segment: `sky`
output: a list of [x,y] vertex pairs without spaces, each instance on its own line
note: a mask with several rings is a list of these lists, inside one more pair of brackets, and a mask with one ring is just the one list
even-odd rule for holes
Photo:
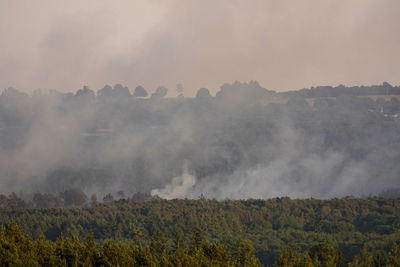
[[29,93],[36,89],[74,92],[85,84],[95,91],[107,84],[121,83],[133,90],[138,85],[142,85],[151,93],[160,85],[168,86],[170,96],[176,95],[175,86],[182,83],[185,96],[193,96],[200,87],[207,87],[213,95],[223,83],[256,80],[265,88],[278,91],[292,90],[321,85],[364,85],[379,84],[386,81],[394,85],[400,85],[400,37],[398,25],[400,25],[400,0],[290,0],[254,0],[250,1],[228,0],[151,0],[141,1],[71,0],[67,1],[51,0],[0,0],[0,90],[12,86]]

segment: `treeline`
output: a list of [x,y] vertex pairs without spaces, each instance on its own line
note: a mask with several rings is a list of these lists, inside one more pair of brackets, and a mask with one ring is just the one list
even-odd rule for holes
[[[89,198],[80,188],[72,188],[55,195],[50,193],[35,193],[32,195],[20,193],[20,194],[13,192],[8,195],[0,194],[0,208],[42,208],[77,207],[86,207],[100,203],[106,203],[106,204],[118,199],[126,199],[124,191],[120,190],[114,195],[110,193],[106,194],[99,200],[96,193],[92,194]],[[137,201],[141,201],[154,199],[155,198],[148,194],[136,193],[130,198]]]
[[351,262],[362,250],[363,246],[376,257],[386,258],[393,245],[400,243],[400,199],[388,198],[379,198],[359,199],[347,198],[327,200],[308,199],[294,200],[287,198],[278,198],[267,200],[234,200],[220,201],[203,199],[195,200],[165,200],[152,197],[140,201],[129,198],[84,208],[21,208],[0,208],[0,223],[4,225],[13,220],[21,227],[22,232],[37,240],[42,234],[46,240],[56,241],[62,234],[65,238],[75,236],[83,240],[87,239],[91,234],[96,243],[101,243],[111,238],[129,245],[133,240],[143,247],[149,246],[153,237],[161,230],[169,247],[173,247],[173,240],[179,235],[186,247],[190,247],[193,234],[199,228],[203,238],[211,243],[222,243],[232,255],[237,240],[249,240],[255,250],[255,254],[262,264],[273,264],[288,246],[296,246],[303,252],[328,240],[332,246],[338,248],[347,262]]
[[[129,243],[121,243],[112,239],[102,242],[96,242],[90,234],[83,242],[76,236],[69,237],[59,236],[55,242],[46,241],[43,235],[36,240],[32,240],[29,236],[23,234],[15,223],[11,223],[0,228],[0,266],[165,266],[186,266],[190,267],[203,266],[223,266],[252,267],[261,266],[260,261],[255,257],[254,249],[249,241],[239,239],[229,251],[222,243],[206,241],[202,236],[201,231],[197,228],[191,237],[190,245],[186,247],[179,232],[171,243],[167,241],[161,230],[154,234],[147,246],[142,246],[133,240]],[[387,254],[373,254],[364,246],[360,252],[350,262],[345,259],[339,249],[335,247],[329,241],[314,246],[303,252],[296,246],[290,246],[279,256],[273,265],[277,267],[324,266],[335,266],[339,267],[350,266],[354,267],[383,266],[400,266],[400,249],[395,243]]]
[[[21,192],[18,194],[13,192],[8,195],[0,194],[0,208],[56,208],[66,207],[67,208],[81,208],[94,206],[100,203],[109,204],[117,200],[127,200],[139,202],[158,200],[160,196],[154,195],[155,196],[145,193],[136,193],[129,197],[128,198],[123,190],[116,191],[116,194],[108,193],[101,198],[99,198],[95,192],[89,196],[79,188],[71,188],[59,193],[55,195],[50,193],[43,193],[25,194]],[[393,188],[381,192],[381,195],[377,196],[378,197],[395,198],[400,196],[400,188]]]
[[348,87],[341,85],[335,87],[329,86],[320,86],[309,88],[302,89],[294,91],[289,91],[280,93],[280,95],[287,97],[297,96],[307,98],[332,97],[336,97],[345,95],[350,96],[364,96],[387,95],[400,95],[400,86],[393,86],[386,82],[380,85],[366,86],[356,86]]
[[[343,95],[336,98],[316,98],[312,104],[301,97],[282,98],[255,82],[245,83],[224,84],[214,98],[205,87],[199,90],[196,98],[163,98],[166,89],[159,89],[156,97],[144,98],[129,96],[129,89],[121,85],[95,92],[88,88],[79,89],[77,93],[56,93],[27,95],[14,89],[5,90],[0,97],[0,193],[8,195],[12,192],[49,193],[57,194],[76,187],[80,188],[90,197],[95,192],[101,201],[106,194],[112,191],[115,197],[118,191],[123,190],[126,194],[160,192],[165,198],[183,197],[194,198],[202,194],[209,198],[225,199],[268,198],[279,196],[328,198],[332,197],[376,195],[385,190],[400,188],[399,174],[400,126],[400,101],[395,97],[389,100],[382,98],[376,99]],[[185,171],[194,177],[195,185],[174,196],[167,190],[174,178],[181,179]],[[38,203],[49,196],[38,196]],[[61,205],[55,199],[54,206]],[[71,206],[66,202],[62,206]]]
[[[336,97],[345,95],[350,96],[366,96],[389,95],[400,95],[400,86],[393,86],[386,81],[379,85],[363,86],[352,86],[348,87],[343,85],[339,85],[335,87],[331,86],[320,86],[289,91],[282,92],[278,93],[272,90],[268,90],[260,86],[256,81],[251,81],[249,84],[236,82],[231,85],[227,84],[221,85],[221,90],[217,92],[216,97],[220,97],[228,92],[245,85],[252,91],[255,87],[259,95],[277,95],[287,97],[292,97],[294,96],[308,98],[331,97]],[[74,93],[70,92],[66,93],[59,92],[51,89],[50,94],[59,96],[66,100],[71,100],[75,97],[98,98],[98,99],[115,98],[123,99],[128,97],[137,98],[145,98],[150,95],[143,86],[139,85],[132,92],[129,88],[121,84],[115,84],[114,86],[106,85],[102,88],[96,91],[92,90],[87,86],[83,86],[83,88],[78,90]],[[170,89],[164,86],[158,86],[150,96],[151,99],[160,99],[165,97]],[[30,96],[28,94],[20,92],[12,87],[4,89],[2,96],[17,96],[21,98]],[[196,98],[206,98],[211,97],[210,91],[206,88],[200,88],[195,95]],[[178,83],[176,90],[177,98],[183,98],[184,94],[182,85]],[[33,92],[31,96],[36,98],[45,96],[39,88],[38,89]],[[242,89],[239,89],[237,93],[241,94]]]

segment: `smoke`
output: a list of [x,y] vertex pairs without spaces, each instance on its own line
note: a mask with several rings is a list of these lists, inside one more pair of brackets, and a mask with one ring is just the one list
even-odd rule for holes
[[158,196],[162,198],[168,199],[185,198],[190,197],[191,192],[194,185],[195,185],[196,181],[194,176],[188,173],[188,162],[185,162],[182,175],[173,178],[171,182],[161,189],[154,189],[150,192],[152,196]]
[[180,176],[176,177],[161,190],[152,190],[151,194],[167,199],[180,198],[197,198],[201,196],[218,199],[237,199],[258,198],[262,199],[285,196],[293,198],[329,198],[349,196],[360,196],[377,195],[388,188],[389,183],[383,179],[372,179],[366,162],[351,162],[343,153],[328,150],[318,154],[311,152],[304,146],[304,141],[308,147],[314,140],[309,140],[295,132],[291,126],[282,124],[280,134],[283,142],[272,149],[268,147],[269,153],[273,153],[273,159],[267,162],[261,160],[257,165],[247,169],[239,168],[229,175],[225,176],[218,174],[207,177],[200,180],[185,172]]
[[105,0],[71,1],[62,3],[49,0],[42,0],[39,6],[28,0],[15,1],[0,1],[0,89],[11,85],[30,93],[37,88],[48,90],[56,88],[66,93],[85,84],[97,89],[105,84],[120,82],[132,88],[140,84],[153,90],[161,84],[173,89],[178,81],[185,87],[185,96],[194,96],[196,88],[208,87],[214,95],[221,83],[236,80],[257,80],[269,88],[279,91],[307,87],[322,84],[372,84],[387,81],[394,84],[400,84],[398,73],[400,58],[398,51],[399,0],[350,0],[343,2],[334,1],[303,0],[289,1],[259,0],[247,2],[224,0],[218,2],[209,0],[183,1],[178,0],[120,1],[116,4]]
[[302,98],[285,98],[280,94],[265,89],[256,82],[224,84],[215,96],[211,96],[206,88],[201,88],[197,98],[165,98],[166,87],[160,86],[158,92],[147,98],[135,98],[124,85],[108,86],[97,95],[86,86],[75,94],[54,92],[48,94],[37,92],[31,96],[12,88],[5,90],[0,97],[0,193],[21,192],[28,194],[39,192],[56,194],[71,188],[79,188],[89,195],[94,194],[101,196],[122,191],[128,196],[137,193],[148,193],[169,199],[176,198],[197,198],[202,195],[206,197],[219,199],[266,198],[279,196],[328,198],[352,195],[357,196],[377,195],[386,190],[400,188],[399,123],[398,116],[400,105],[398,100],[371,99],[342,96],[312,105]]
[[[103,195],[123,190],[128,194],[143,192],[167,198],[204,196],[212,198],[261,198],[278,196],[331,198],[348,195],[365,196],[400,187],[399,153],[400,149],[398,111],[380,112],[398,104],[394,101],[338,98],[320,108],[300,99],[286,99],[275,93],[264,89],[256,82],[218,85],[235,80],[258,80],[264,85],[277,91],[323,84],[372,84],[384,81],[400,84],[398,71],[400,62],[398,26],[400,2],[396,0],[361,0],[335,1],[303,0],[289,1],[257,0],[249,2],[222,0],[183,1],[177,0],[120,1],[116,4],[106,0],[64,1],[43,0],[40,5],[27,0],[0,2],[0,89],[14,86],[31,95],[7,88],[0,97],[0,192],[45,192],[56,193],[72,187],[82,188],[86,193]],[[85,86],[78,94],[68,93],[86,83],[91,88],[101,89],[107,83],[124,85],[108,86],[97,96]],[[131,96],[127,87],[134,88],[140,84],[149,92],[138,91],[139,99]]]

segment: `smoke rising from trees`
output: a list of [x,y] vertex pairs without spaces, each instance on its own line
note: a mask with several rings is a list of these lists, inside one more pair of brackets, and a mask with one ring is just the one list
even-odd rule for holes
[[[30,96],[13,88],[5,89],[0,97],[0,193],[21,192],[28,195],[37,192],[56,193],[79,187],[88,195],[98,194],[100,198],[109,193],[125,192],[128,196],[137,193],[150,193],[166,198],[196,198],[202,195],[208,198],[266,198],[278,196],[331,198],[350,195],[357,196],[377,195],[400,187],[399,174],[399,101],[394,97],[357,97],[350,94],[398,93],[400,88],[387,84],[369,87],[323,87],[287,93],[277,93],[263,88],[256,82],[236,83],[221,85],[221,90],[213,97],[206,88],[199,89],[196,98],[165,98],[166,87],[160,86],[151,97],[144,97],[146,89],[137,87],[135,97],[125,85],[106,86],[96,92],[85,86],[74,94],[54,91],[44,93],[37,91]],[[303,98],[304,93],[308,96],[325,94],[330,97]]]

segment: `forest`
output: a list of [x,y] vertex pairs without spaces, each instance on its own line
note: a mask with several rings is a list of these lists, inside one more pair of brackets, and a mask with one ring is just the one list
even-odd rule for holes
[[185,97],[183,86],[177,86],[176,97],[169,96],[167,87],[160,86],[150,95],[144,87],[138,85],[133,92],[121,84],[107,85],[96,92],[85,86],[74,93],[36,91],[30,95],[13,88],[4,89],[0,97],[0,265],[42,265],[53,266],[103,265],[166,266],[399,266],[400,218],[399,204],[400,188],[400,148],[399,87],[388,84],[356,87],[320,87],[280,93],[262,88],[255,80],[247,83],[224,84],[213,97],[207,88],[200,88],[195,97]]
[[[136,244],[127,245],[110,239],[100,245],[95,243],[91,234],[83,242],[75,236],[68,238],[61,236],[54,242],[46,242],[43,236],[34,241],[28,236],[22,234],[18,226],[12,223],[0,229],[0,263],[4,266],[140,266],[244,266],[254,267],[262,265],[254,255],[254,250],[248,241],[238,240],[232,248],[232,253],[228,252],[224,245],[215,242],[211,243],[203,238],[198,228],[192,235],[189,248],[183,245],[179,235],[174,238],[173,247],[169,248],[162,232],[157,232],[152,238],[148,245],[144,247]],[[273,266],[398,266],[400,262],[400,250],[395,243],[386,256],[369,253],[364,245],[359,254],[355,256],[351,262],[347,262],[340,251],[329,242],[325,242],[312,247],[309,251],[301,252],[297,246],[288,247],[277,259]]]
[[[249,257],[265,265],[272,265],[284,257],[293,257],[299,260],[309,256],[316,261],[314,249],[320,247],[321,253],[334,253],[339,261],[336,266],[346,266],[363,255],[371,261],[372,266],[390,266],[388,262],[390,257],[397,257],[397,263],[391,266],[398,266],[400,254],[398,247],[400,240],[400,198],[345,198],[328,200],[277,198],[266,200],[253,199],[245,200],[230,200],[220,201],[201,198],[197,200],[180,199],[166,200],[146,195],[78,208],[24,208],[4,207],[0,209],[0,223],[9,227],[15,224],[34,242],[43,242],[50,246],[47,251],[51,253],[65,239],[74,244],[70,246],[84,246],[76,241],[91,239],[98,247],[100,255],[110,241],[113,246],[120,246],[124,253],[140,253],[128,248],[137,246],[145,250],[150,248],[150,254],[156,253],[152,247],[155,238],[162,240],[166,257],[176,257],[177,238],[184,249],[188,249],[187,253],[192,257],[194,236],[200,236],[207,246],[215,245],[227,259],[232,259],[238,246],[250,252]],[[277,265],[281,266],[314,266],[312,265]],[[9,244],[0,246],[7,250]]]
[[294,1],[262,0],[249,1],[215,0],[72,0],[64,1],[0,0],[0,266],[41,266],[254,267],[400,267],[400,0],[298,0]]

